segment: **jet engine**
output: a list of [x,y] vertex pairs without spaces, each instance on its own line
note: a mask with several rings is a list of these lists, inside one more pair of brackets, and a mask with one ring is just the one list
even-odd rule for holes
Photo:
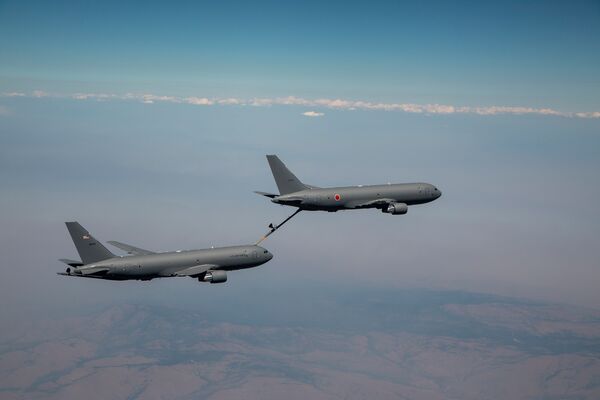
[[210,282],[212,284],[219,283],[223,283],[227,281],[227,275],[226,271],[214,270],[215,271],[210,271],[206,272],[206,273],[202,279],[202,281],[206,282]]
[[407,204],[403,203],[390,203],[386,209],[382,210],[383,212],[392,214],[393,215],[402,215],[407,213],[408,209],[408,208]]

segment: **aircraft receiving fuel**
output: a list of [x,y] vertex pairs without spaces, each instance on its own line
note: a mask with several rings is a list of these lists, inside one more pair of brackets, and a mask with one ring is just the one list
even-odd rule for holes
[[113,254],[77,222],[66,222],[66,225],[82,261],[63,259],[59,260],[70,266],[58,275],[83,277],[113,280],[150,280],[155,278],[174,277],[188,277],[197,278],[200,282],[222,283],[227,281],[227,271],[256,267],[271,260],[273,256],[268,250],[256,245],[234,246],[205,249],[157,253],[115,241],[107,242],[133,255],[124,257]]
[[302,183],[285,165],[276,155],[266,155],[268,162],[280,193],[276,194],[256,191],[255,193],[271,198],[272,203],[296,207],[300,210],[336,212],[340,210],[374,208],[393,215],[401,215],[407,213],[409,205],[424,204],[438,199],[441,195],[441,191],[433,185],[426,183],[411,183],[393,184],[322,188]]

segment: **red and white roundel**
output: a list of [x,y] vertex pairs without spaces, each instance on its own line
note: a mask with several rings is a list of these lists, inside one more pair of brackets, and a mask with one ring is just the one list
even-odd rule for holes
[[337,192],[334,196],[335,201],[340,201],[341,199],[341,198],[340,194],[337,194]]

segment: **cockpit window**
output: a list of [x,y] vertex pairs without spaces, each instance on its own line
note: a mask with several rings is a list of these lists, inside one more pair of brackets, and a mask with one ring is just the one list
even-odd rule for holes
[[267,253],[269,252],[266,250],[264,250],[265,255]]

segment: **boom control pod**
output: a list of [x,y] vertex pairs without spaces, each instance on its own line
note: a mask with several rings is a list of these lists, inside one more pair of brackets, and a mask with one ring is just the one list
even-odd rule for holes
[[301,209],[297,209],[293,214],[288,217],[282,222],[279,224],[275,225],[271,223],[272,224],[269,224],[270,231],[268,232],[256,242],[256,245],[258,245],[273,233],[280,228],[287,222],[290,220],[301,211]]

